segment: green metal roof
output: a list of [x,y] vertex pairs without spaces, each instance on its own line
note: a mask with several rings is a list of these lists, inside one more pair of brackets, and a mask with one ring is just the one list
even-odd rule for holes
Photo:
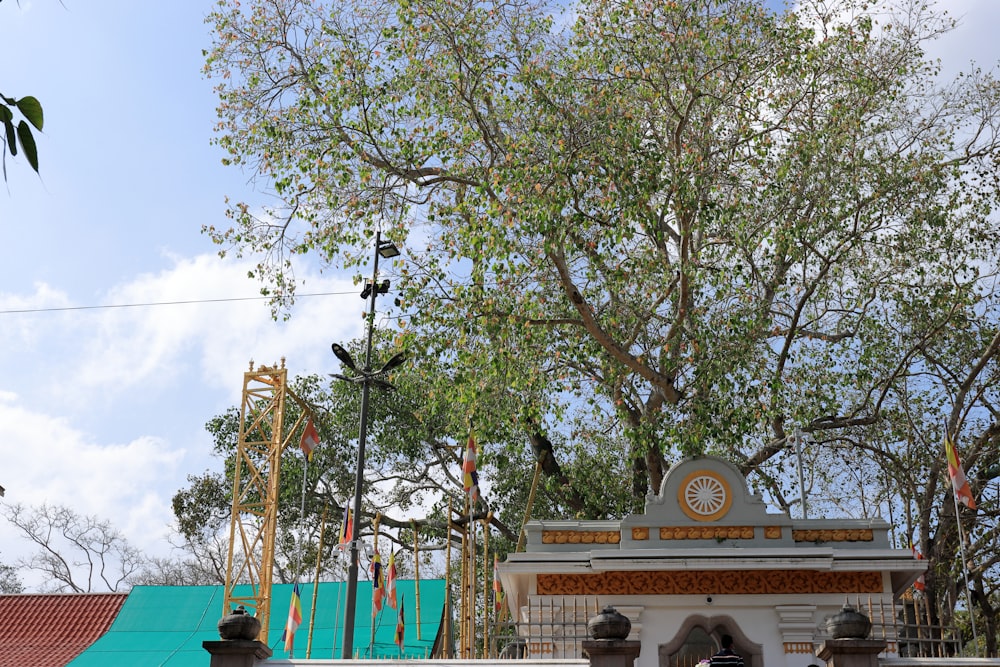
[[[137,665],[155,665],[163,667],[205,667],[209,656],[201,642],[218,640],[217,623],[223,615],[224,588],[220,586],[169,587],[165,586],[140,586],[133,588],[108,632],[70,663],[68,667],[133,667]],[[394,641],[398,611],[385,606],[376,619],[374,641],[372,641],[371,586],[369,582],[359,582],[354,638],[354,653],[362,658],[423,658],[429,656],[441,621],[445,594],[444,580],[419,581],[420,607],[419,636],[416,616],[415,581],[397,581],[397,597],[404,599],[405,635],[404,650],[400,652]],[[323,582],[319,584],[310,658],[340,658],[343,635],[343,602],[346,595],[346,584],[339,582]],[[268,643],[277,658],[288,657],[282,640],[292,589],[292,584],[275,584],[272,590],[270,630]],[[314,584],[300,584],[304,622],[295,635],[295,658],[305,658],[308,642],[308,624],[314,591]],[[236,594],[248,594],[250,590],[237,587]]]

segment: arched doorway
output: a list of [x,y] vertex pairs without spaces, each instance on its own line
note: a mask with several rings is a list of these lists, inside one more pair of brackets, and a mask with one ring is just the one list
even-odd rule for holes
[[697,667],[700,661],[709,659],[720,647],[720,639],[723,634],[730,634],[734,639],[734,650],[744,658],[745,667],[762,667],[762,645],[750,641],[731,617],[727,616],[706,617],[701,615],[694,615],[687,619],[670,642],[658,646],[659,667]]

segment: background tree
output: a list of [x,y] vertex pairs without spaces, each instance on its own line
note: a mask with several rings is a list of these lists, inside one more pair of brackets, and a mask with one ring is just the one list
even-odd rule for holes
[[16,568],[7,564],[0,564],[0,593],[5,594],[15,594],[22,593],[24,589]]
[[100,591],[120,591],[129,589],[131,578],[141,572],[145,562],[145,556],[129,543],[121,533],[109,523],[92,516],[81,516],[68,507],[43,505],[35,507],[15,503],[2,505],[2,512],[7,521],[35,546],[36,550],[31,556],[18,561],[18,567],[39,572],[46,578],[43,591],[86,593]]

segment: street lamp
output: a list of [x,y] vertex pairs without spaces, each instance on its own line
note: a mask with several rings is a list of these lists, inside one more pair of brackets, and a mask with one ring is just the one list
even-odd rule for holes
[[377,295],[388,293],[389,281],[377,282],[379,257],[390,258],[400,255],[398,248],[390,241],[381,241],[380,232],[376,232],[375,243],[376,252],[371,282],[366,284],[361,296],[366,299],[370,297],[365,364],[360,370],[346,349],[337,343],[332,344],[333,353],[354,375],[330,374],[334,378],[362,385],[362,389],[357,466],[354,496],[354,509],[346,601],[344,633],[342,645],[342,659],[352,659],[359,564],[358,542],[361,526],[361,511],[366,440],[370,389],[372,385],[388,390],[395,390],[393,386],[383,379],[386,373],[402,364],[406,359],[405,353],[398,353],[377,370],[373,371],[371,361],[374,324]]

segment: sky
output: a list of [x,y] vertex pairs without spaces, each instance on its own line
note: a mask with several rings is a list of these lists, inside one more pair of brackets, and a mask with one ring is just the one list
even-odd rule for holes
[[[170,556],[171,496],[185,486],[187,476],[221,468],[203,424],[240,400],[243,376],[251,361],[270,364],[285,358],[290,374],[338,372],[329,344],[362,335],[364,305],[350,275],[306,262],[296,267],[301,292],[328,294],[299,299],[287,321],[274,321],[255,281],[247,279],[248,261],[221,257],[201,230],[203,225],[225,226],[225,198],[263,203],[267,197],[254,189],[247,174],[221,164],[221,150],[212,145],[216,99],[201,70],[211,36],[204,19],[214,1],[140,2],[133,0],[7,0],[0,3],[0,93],[13,96],[35,95],[45,107],[45,128],[38,140],[40,175],[7,156],[7,182],[0,186],[0,479],[7,503],[66,505],[115,524],[134,545],[155,556]],[[964,21],[959,29],[938,43],[935,52],[950,73],[965,68],[973,58],[986,69],[994,66],[1000,53],[990,44],[1000,17],[998,0],[944,0],[941,6]],[[0,562],[10,563],[29,552],[30,546],[0,519]],[[237,300],[121,308],[93,308],[98,306],[241,299]],[[36,576],[24,575],[29,589],[44,584]]]

